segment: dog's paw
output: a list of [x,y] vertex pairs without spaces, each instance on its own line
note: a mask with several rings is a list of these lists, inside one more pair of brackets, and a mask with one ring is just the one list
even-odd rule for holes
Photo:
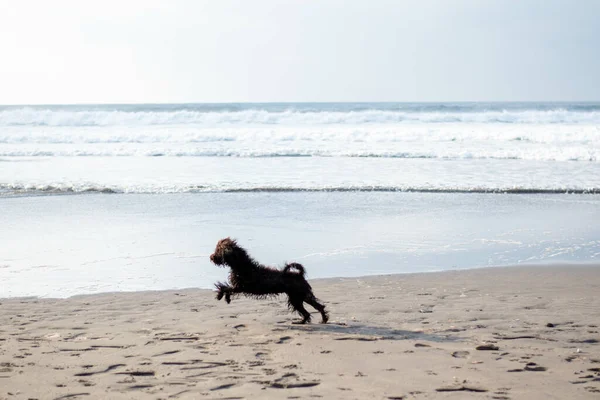
[[217,301],[218,300],[221,300],[223,298],[224,294],[222,291],[219,291],[216,296]]
[[[225,301],[226,299],[227,304],[230,304],[231,300],[230,294],[228,292],[225,296]],[[222,295],[221,296],[222,298]]]

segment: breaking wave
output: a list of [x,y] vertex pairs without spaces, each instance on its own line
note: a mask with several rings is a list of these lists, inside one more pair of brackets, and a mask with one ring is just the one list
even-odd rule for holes
[[267,125],[351,125],[374,124],[429,123],[495,123],[510,124],[514,123],[529,124],[600,124],[600,110],[583,111],[560,108],[545,110],[534,109],[516,110],[498,109],[477,111],[409,110],[372,109],[344,111],[304,111],[292,110],[274,111],[266,109],[245,109],[237,111],[211,111],[188,109],[141,111],[136,110],[72,109],[59,109],[32,107],[0,108],[0,126],[97,126],[101,127],[118,126],[192,125],[196,126]]

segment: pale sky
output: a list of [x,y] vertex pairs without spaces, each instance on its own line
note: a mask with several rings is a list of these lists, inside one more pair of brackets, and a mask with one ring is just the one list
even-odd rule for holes
[[600,101],[600,0],[233,0],[97,0],[0,0],[0,104],[140,103],[326,101]]

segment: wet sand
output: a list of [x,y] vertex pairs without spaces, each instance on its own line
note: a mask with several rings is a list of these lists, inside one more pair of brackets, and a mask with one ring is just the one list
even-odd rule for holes
[[212,291],[196,289],[169,291],[113,293],[58,299],[17,298],[0,300],[0,399],[199,399],[305,398],[386,399],[476,398],[481,399],[600,399],[600,266],[547,265],[354,278],[337,278],[311,281],[315,294],[325,302],[331,314],[330,323],[323,325],[315,311],[312,325],[293,325],[283,297],[266,300],[235,298],[230,305],[216,300]]

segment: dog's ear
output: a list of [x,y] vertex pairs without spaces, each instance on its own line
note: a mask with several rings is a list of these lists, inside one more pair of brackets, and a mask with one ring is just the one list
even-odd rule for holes
[[233,251],[232,247],[228,246],[224,246],[222,249],[221,255],[224,257],[228,257],[227,256],[232,254],[233,252]]
[[223,248],[222,256],[226,263],[230,265],[236,261],[237,257],[237,253],[234,245],[228,245]]
[[231,239],[229,237],[222,239],[218,243],[217,247],[217,251],[220,257],[226,262],[231,259],[232,256],[235,250],[235,242]]

